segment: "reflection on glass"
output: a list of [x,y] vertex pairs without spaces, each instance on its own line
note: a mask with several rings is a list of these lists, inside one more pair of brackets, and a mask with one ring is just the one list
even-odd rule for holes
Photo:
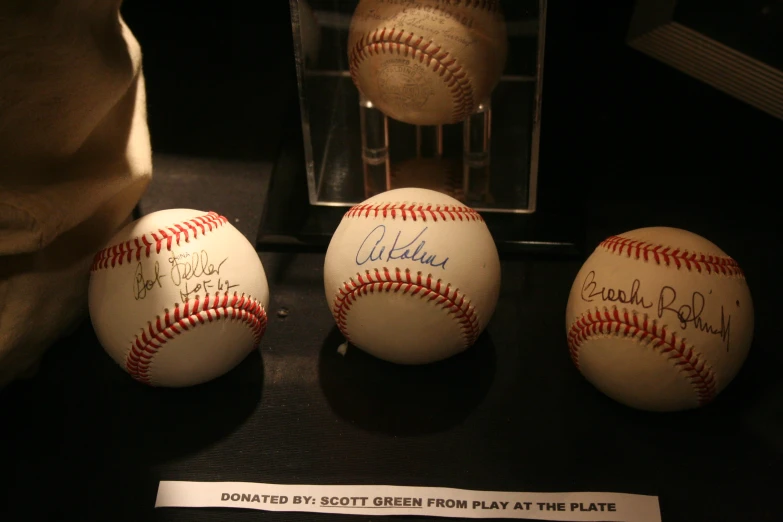
[[386,190],[390,184],[389,157],[389,147],[387,117],[370,101],[360,95],[360,110],[362,145],[362,155],[364,176],[365,198]]
[[409,187],[423,188],[442,192],[458,200],[464,200],[459,161],[434,157],[420,157],[406,160],[396,164],[392,165],[390,189]]
[[491,103],[488,98],[484,103],[480,104],[478,110],[470,116],[463,124],[463,167],[462,188],[468,204],[475,205],[481,203],[488,203],[487,198],[492,197],[489,191],[490,171],[491,117]]

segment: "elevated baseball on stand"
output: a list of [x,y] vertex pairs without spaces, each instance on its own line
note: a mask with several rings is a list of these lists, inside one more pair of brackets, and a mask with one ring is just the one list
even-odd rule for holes
[[348,45],[350,71],[355,85],[363,95],[389,117],[409,124],[422,125],[448,124],[463,121],[488,99],[500,80],[507,58],[507,30],[499,0],[463,0],[459,1],[427,0],[410,1],[360,0],[351,20]]
[[601,242],[582,267],[573,284],[567,305],[566,320],[567,339],[573,362],[590,383],[614,400],[634,408],[652,411],[677,411],[698,408],[712,401],[734,378],[741,368],[749,352],[754,328],[754,311],[751,296],[743,273],[737,262],[707,239],[685,230],[662,227],[650,227],[627,232]]
[[344,216],[329,244],[324,265],[324,281],[326,298],[340,331],[350,343],[383,360],[401,364],[424,364],[446,359],[465,350],[474,344],[494,313],[500,289],[500,262],[494,241],[480,214],[453,198],[432,190],[413,188],[401,188],[379,194],[350,209]]
[[269,292],[265,272],[255,248],[226,218],[215,213],[188,209],[170,209],[148,214],[124,227],[109,242],[107,247],[96,254],[91,270],[88,298],[91,320],[98,339],[109,355],[136,380],[154,386],[182,387],[199,384],[221,376],[236,366],[259,345],[266,329]]

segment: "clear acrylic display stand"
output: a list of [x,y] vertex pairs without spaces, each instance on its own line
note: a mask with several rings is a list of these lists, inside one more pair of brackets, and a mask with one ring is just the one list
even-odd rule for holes
[[444,192],[480,212],[501,250],[527,252],[573,252],[581,236],[576,183],[559,183],[549,178],[549,190],[540,193],[539,156],[543,67],[547,0],[501,0],[507,24],[509,51],[506,67],[490,97],[468,118],[460,123],[432,126],[415,126],[388,117],[362,96],[351,79],[347,48],[351,19],[359,0],[290,0],[292,35],[298,101],[284,131],[283,145],[275,163],[259,236],[259,245],[301,249],[324,248],[347,209],[380,192],[402,187],[422,187]]
[[[444,125],[429,126],[409,125],[408,131],[415,135],[413,151],[401,151],[398,172],[402,169],[412,169],[411,165],[418,165],[416,172],[406,176],[404,186],[417,186],[441,191],[466,202],[485,201],[489,194],[491,131],[491,102],[488,100],[478,106],[478,110],[460,124],[451,124],[462,127],[461,169],[457,166],[460,162],[450,161],[444,155]],[[369,100],[360,94],[359,106],[365,198],[400,186],[394,183],[394,168],[391,151],[395,149],[395,144],[390,141],[389,118]],[[439,175],[439,170],[445,170],[447,175]]]

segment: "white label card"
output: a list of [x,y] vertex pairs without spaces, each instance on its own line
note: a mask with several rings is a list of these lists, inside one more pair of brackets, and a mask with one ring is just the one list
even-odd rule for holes
[[410,515],[465,518],[500,518],[574,522],[661,522],[660,508],[657,496],[597,492],[539,493],[477,491],[446,488],[414,487],[374,485],[289,485],[237,482],[211,482],[161,481],[155,507],[185,507],[198,508],[209,507],[240,508],[270,511],[288,511],[366,515]]

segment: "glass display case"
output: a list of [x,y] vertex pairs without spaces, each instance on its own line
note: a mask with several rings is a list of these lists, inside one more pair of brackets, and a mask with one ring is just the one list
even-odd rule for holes
[[[298,93],[295,125],[276,165],[259,240],[261,247],[285,245],[325,245],[345,210],[380,192],[401,187],[422,187],[444,192],[483,213],[501,250],[574,249],[574,230],[561,215],[541,215],[539,187],[539,162],[547,0],[289,0]],[[449,86],[463,89],[453,100],[460,113],[449,119],[419,119],[402,117],[383,106],[382,82],[393,82],[395,101],[412,105],[422,95],[419,107],[451,101],[449,92],[421,81],[434,71]],[[358,53],[351,42],[362,25],[377,29],[362,36],[364,49],[384,50],[403,67],[380,69],[354,67]],[[425,35],[416,48],[414,31]],[[411,30],[394,35],[394,29],[401,26]],[[295,204],[299,210],[293,217],[289,209]]]
[[[486,100],[461,122],[432,125],[416,125],[389,117],[361,94],[351,77],[348,44],[351,21],[359,0],[291,0],[291,6],[310,204],[351,206],[382,190],[419,184],[449,192],[481,212],[534,212],[536,207],[536,186],[544,37],[545,3],[538,0],[518,0],[502,6],[508,45],[507,59],[499,82]],[[414,10],[403,5],[396,8]]]

